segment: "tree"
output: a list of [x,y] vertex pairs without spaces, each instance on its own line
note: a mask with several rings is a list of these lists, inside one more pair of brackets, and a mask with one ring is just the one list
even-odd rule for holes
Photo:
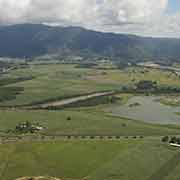
[[169,137],[168,136],[164,136],[161,141],[164,142],[168,142],[169,141]]
[[67,116],[67,120],[70,121],[71,119],[70,115],[68,118]]
[[170,143],[177,143],[177,138],[175,136],[171,138]]
[[156,88],[157,86],[157,82],[156,81],[142,80],[143,81],[139,81],[136,85],[137,89],[140,90],[151,90]]
[[27,129],[31,129],[32,126],[30,122],[28,121],[27,120],[25,124]]
[[180,138],[177,138],[176,140],[177,144],[180,144]]
[[126,123],[122,123],[122,127],[126,127],[127,126]]

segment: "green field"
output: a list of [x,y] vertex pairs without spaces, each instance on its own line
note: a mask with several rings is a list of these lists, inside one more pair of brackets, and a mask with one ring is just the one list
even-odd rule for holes
[[[3,76],[2,79],[12,78],[33,77],[33,79],[12,84],[6,85],[6,87],[21,87],[25,89],[17,95],[15,99],[9,101],[5,101],[1,102],[1,105],[18,105],[34,103],[40,102],[52,99],[69,97],[70,96],[83,94],[98,91],[116,90],[120,90],[122,86],[127,85],[132,85],[136,83],[140,80],[150,80],[157,81],[161,85],[180,86],[180,77],[173,74],[174,73],[159,70],[134,67],[132,67],[122,70],[117,69],[109,70],[90,69],[84,68],[76,68],[76,65],[70,65],[51,64],[47,65],[32,65],[28,68],[14,70]],[[13,80],[9,80],[10,82]]]
[[[124,104],[136,94],[117,94],[113,96],[97,98],[76,103],[72,107],[56,110],[23,109],[16,105],[38,104],[40,102],[59,100],[94,92],[117,90],[121,90],[122,86],[132,86],[141,80],[147,80],[156,81],[160,85],[166,85],[172,87],[180,87],[180,77],[169,71],[163,71],[156,69],[149,69],[141,67],[131,67],[121,70],[114,67],[97,69],[93,68],[77,68],[76,65],[54,64],[48,64],[44,65],[31,63],[29,67],[13,70],[1,76],[0,81],[0,142],[3,140],[0,146],[0,180],[14,180],[21,177],[44,176],[44,180],[52,180],[47,177],[56,177],[62,180],[179,180],[180,176],[179,172],[180,168],[180,149],[171,147],[168,143],[161,143],[162,136],[172,136],[180,134],[180,125],[163,124],[152,124],[141,121],[135,120],[113,115],[106,109]],[[31,134],[29,133],[25,134],[14,131],[18,123],[27,122],[42,125],[45,129],[42,131]],[[12,138],[14,135],[20,139],[10,143],[7,138]],[[177,93],[167,97],[171,100],[176,99]],[[165,103],[165,95],[161,95],[160,100]],[[111,97],[116,97],[114,102],[110,102]],[[67,136],[74,136],[69,140]],[[38,179],[25,179],[24,180],[36,180]],[[65,134],[65,138],[60,136]],[[109,138],[111,136],[115,137],[113,139]]]
[[179,167],[179,157],[180,153],[178,149],[170,148],[167,144],[162,144],[157,140],[149,139],[148,142],[141,140],[140,141],[134,140],[106,141],[73,141],[49,142],[39,143],[41,142],[33,143],[18,143],[14,144],[0,145],[0,176],[2,180],[13,180],[16,178],[26,176],[49,176],[61,178],[63,180],[80,180],[84,179],[91,180],[97,180],[101,179],[110,180],[132,180],[136,179],[141,180],[157,180],[161,179],[171,180],[180,178],[178,171]]
[[[164,125],[150,124],[142,122],[119,117],[114,117],[110,115],[99,110],[93,108],[88,109],[80,109],[57,111],[22,111],[18,110],[12,111],[0,111],[0,130],[2,131],[12,129],[14,129],[17,124],[21,122],[28,121],[34,123],[38,123],[42,125],[47,128],[42,133],[49,134],[57,135],[66,134],[80,134],[91,135],[95,134],[100,135],[114,135],[129,136],[140,135],[144,136],[178,134],[179,134],[180,130],[180,126],[170,125]],[[72,120],[66,120],[70,116]]]

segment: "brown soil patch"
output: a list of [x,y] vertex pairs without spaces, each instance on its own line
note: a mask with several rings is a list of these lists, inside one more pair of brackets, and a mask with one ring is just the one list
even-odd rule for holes
[[53,177],[37,176],[39,177],[23,177],[15,179],[16,180],[61,180],[61,179]]

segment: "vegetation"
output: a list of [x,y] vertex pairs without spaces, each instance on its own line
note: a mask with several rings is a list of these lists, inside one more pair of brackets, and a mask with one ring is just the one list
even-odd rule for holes
[[156,81],[152,82],[154,81],[140,80],[142,81],[139,81],[136,85],[137,90],[149,90],[147,91],[153,90],[157,88],[157,82]]
[[16,99],[16,96],[22,93],[24,89],[23,87],[18,87],[12,86],[14,87],[0,87],[0,102],[3,102],[12,100]]
[[[179,49],[180,43],[179,39],[153,38],[148,38],[140,37],[132,35],[127,35],[108,33],[104,33],[95,31],[87,30],[83,28],[77,27],[52,27],[44,25],[38,24],[22,24],[18,25],[4,27],[0,29],[0,38],[1,40],[0,45],[1,47],[0,52],[0,56],[11,57],[18,57],[22,58],[27,57],[32,57],[44,55],[49,53],[54,55],[58,54],[62,57],[71,57],[74,55],[86,57],[89,57],[92,63],[93,61],[90,57],[112,57],[118,61],[122,60],[135,62],[141,60],[146,61],[149,59],[156,61],[169,62],[169,60],[174,62],[178,62],[180,58],[180,54]],[[47,36],[43,36],[45,32]]]
[[[28,68],[18,69],[11,71],[7,74],[3,75],[3,79],[20,79],[24,77],[33,77],[33,79],[29,81],[20,81],[13,84],[9,83],[8,87],[21,87],[25,90],[14,99],[9,101],[4,101],[2,105],[14,105],[35,104],[48,101],[66,98],[79,95],[84,94],[101,91],[110,91],[112,90],[128,92],[128,89],[133,89],[128,93],[135,93],[134,87],[138,82],[146,80],[149,81],[157,82],[160,89],[153,92],[154,93],[165,93],[169,92],[173,93],[178,92],[180,82],[180,78],[170,74],[169,72],[153,69],[150,71],[146,70],[142,67],[131,67],[121,70],[116,69],[102,70],[96,69],[76,68],[75,65],[47,64],[49,65],[32,65]],[[126,87],[125,91],[122,87]]]
[[179,149],[170,148],[168,145],[162,144],[157,140],[151,139],[147,141],[143,139],[142,140],[132,139],[134,140],[125,139],[116,141],[94,140],[88,141],[84,140],[80,141],[77,140],[65,142],[66,141],[20,143],[0,145],[0,155],[1,179],[12,180],[19,177],[36,176],[47,176],[56,177],[64,180],[69,179],[81,179],[85,178],[89,180],[97,180],[101,179],[112,180],[118,179],[129,180],[134,178],[139,180],[150,179],[154,180],[166,177],[167,180],[175,179],[180,177],[177,169],[179,169]]
[[180,99],[178,95],[179,94],[176,94],[171,96],[167,96],[164,98],[160,98],[160,102],[163,104],[171,106],[175,106],[176,107],[180,106]]
[[58,106],[56,107],[48,107],[49,110],[55,110],[74,107],[76,108],[81,107],[88,107],[100,105],[107,104],[111,104],[115,103],[119,100],[121,100],[118,97],[114,96],[98,96],[100,97],[95,97],[85,100],[80,100],[80,101],[69,104],[59,107]]
[[162,138],[162,142],[168,142],[169,141],[169,137],[167,136],[165,136]]
[[10,129],[14,129],[16,125],[20,123],[24,123],[26,120],[33,124],[39,123],[42,126],[48,128],[43,130],[43,133],[47,135],[59,135],[63,134],[84,135],[105,135],[134,136],[134,135],[138,136],[142,135],[143,136],[155,136],[167,134],[168,135],[178,134],[180,130],[180,127],[178,126],[150,124],[139,121],[132,120],[121,117],[115,117],[103,112],[100,107],[96,108],[92,108],[73,109],[57,111],[49,111],[41,110],[43,111],[34,110],[36,111],[24,110],[0,110],[0,131],[7,131]]
[[[0,97],[1,101],[0,118],[0,160],[0,179],[7,180],[14,180],[21,177],[38,177],[43,176],[46,180],[51,180],[50,177],[56,177],[62,180],[120,180],[130,180],[134,179],[141,180],[158,180],[162,179],[167,180],[171,180],[180,179],[179,171],[180,167],[180,158],[179,149],[174,147],[169,146],[169,142],[180,143],[179,138],[174,136],[179,134],[180,128],[178,124],[173,125],[151,124],[136,120],[129,119],[122,117],[113,116],[111,112],[104,111],[107,108],[126,103],[128,99],[137,94],[151,93],[156,94],[161,94],[164,98],[164,93],[171,92],[175,97],[174,92],[179,92],[180,84],[180,78],[168,72],[155,69],[150,70],[142,67],[132,67],[117,69],[111,65],[103,64],[97,68],[89,66],[78,66],[70,64],[33,64],[32,61],[30,65],[22,69],[15,69],[3,75],[0,80]],[[101,97],[97,97],[69,105],[57,110],[33,110],[24,105],[60,100],[70,97],[74,97],[95,92],[113,91],[117,92],[115,94]],[[131,107],[138,106],[141,104],[137,102],[129,105]],[[43,131],[36,129],[43,128]]]
[[34,78],[30,76],[28,77],[23,76],[25,77],[11,78],[1,78],[0,81],[0,86],[6,86],[4,85],[14,84],[20,82],[31,80]]

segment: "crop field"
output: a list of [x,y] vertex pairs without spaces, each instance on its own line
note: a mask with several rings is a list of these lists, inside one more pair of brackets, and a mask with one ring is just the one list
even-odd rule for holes
[[100,180],[98,179],[115,180],[119,179],[126,180],[136,179],[143,180],[155,180],[164,179],[168,180],[177,179],[180,177],[178,172],[179,168],[179,150],[169,147],[165,144],[161,144],[160,142],[154,139],[151,139],[147,142],[140,140],[141,141],[133,140],[107,141],[76,141],[46,142],[42,143],[40,142],[8,144],[0,145],[0,176],[2,180],[14,180],[21,177],[36,177],[40,176],[51,177],[56,177],[65,180],[80,180],[84,179],[91,180]]

